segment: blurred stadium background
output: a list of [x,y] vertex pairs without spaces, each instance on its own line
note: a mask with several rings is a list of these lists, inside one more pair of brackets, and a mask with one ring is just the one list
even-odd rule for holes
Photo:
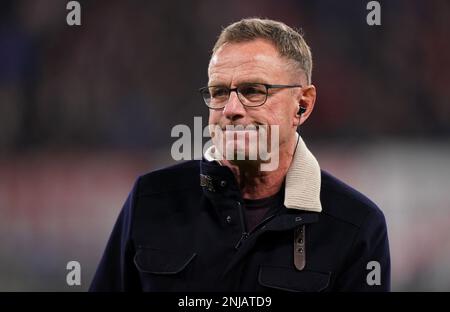
[[[243,17],[256,16],[273,18],[303,29],[307,41],[312,47],[314,62],[313,81],[319,91],[315,112],[300,131],[323,167],[374,199],[385,213],[389,228],[392,262],[392,286],[395,291],[450,291],[450,2],[442,0],[422,1],[380,1],[382,7],[381,26],[369,27],[366,23],[366,0],[338,1],[197,0],[191,1],[82,1],[82,27],[69,27],[66,23],[66,0],[1,0],[0,8],[0,291],[82,291],[87,289],[119,210],[136,177],[143,173],[174,162],[170,155],[172,127],[178,124],[193,125],[193,116],[202,116],[205,123],[208,113],[196,90],[207,83],[206,70],[212,46],[222,27]],[[66,263],[72,260],[80,261],[82,269],[82,286],[70,287],[66,284]]]

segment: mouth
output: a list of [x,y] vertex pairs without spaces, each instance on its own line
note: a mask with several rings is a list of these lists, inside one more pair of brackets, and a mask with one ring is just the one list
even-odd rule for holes
[[252,124],[248,125],[229,125],[222,127],[221,128],[222,131],[232,131],[236,132],[247,131],[258,131],[260,126],[261,125],[255,125]]

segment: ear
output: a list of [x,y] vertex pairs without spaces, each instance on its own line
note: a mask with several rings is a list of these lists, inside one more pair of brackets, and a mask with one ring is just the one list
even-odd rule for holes
[[298,113],[294,119],[294,126],[298,127],[306,121],[312,112],[313,110],[316,98],[316,89],[314,85],[309,85],[304,87],[303,86],[301,93],[299,93],[299,96],[297,100],[298,102],[298,107],[296,112],[298,112],[300,106],[305,108],[305,113],[304,111],[301,115],[299,114]]

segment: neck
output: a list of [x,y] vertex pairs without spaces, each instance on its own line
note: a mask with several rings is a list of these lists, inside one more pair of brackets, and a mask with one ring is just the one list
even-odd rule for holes
[[231,161],[223,160],[222,164],[229,167],[232,171],[239,185],[243,198],[250,199],[256,199],[268,197],[274,195],[279,192],[283,184],[284,179],[291,164],[297,143],[297,139],[294,135],[291,140],[280,146],[279,151],[279,164],[276,170],[270,171],[260,171],[260,161],[251,161],[247,160],[241,161]]

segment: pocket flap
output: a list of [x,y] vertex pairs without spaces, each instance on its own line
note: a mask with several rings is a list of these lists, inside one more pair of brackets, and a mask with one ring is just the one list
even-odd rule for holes
[[164,274],[176,274],[184,270],[189,263],[196,257],[196,253],[191,252],[173,251],[157,249],[154,248],[140,247],[137,251],[134,258],[134,262],[138,270],[143,273]]
[[273,266],[261,265],[258,278],[259,283],[264,286],[271,288],[288,291],[297,292],[318,292],[323,290],[329,285],[331,272],[321,272],[304,270],[300,271],[296,270],[293,268]]

